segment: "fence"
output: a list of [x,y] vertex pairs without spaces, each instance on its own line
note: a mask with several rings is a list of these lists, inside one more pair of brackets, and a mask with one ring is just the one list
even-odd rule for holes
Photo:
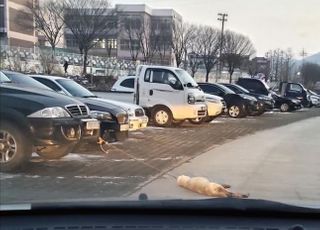
[[[40,48],[38,47],[31,48],[17,47],[3,45],[0,46],[1,58],[1,67],[16,71],[29,72],[44,73],[44,64],[41,60],[43,55],[51,55],[51,49],[47,47]],[[104,57],[88,55],[87,64],[87,73],[97,75],[112,76],[130,74],[135,71],[136,63],[131,61],[125,60],[121,60],[114,57]],[[61,74],[62,70],[63,62],[68,61],[70,69],[70,74],[75,75],[80,75],[82,70],[83,55],[75,53],[67,52],[65,50],[57,48],[55,52],[55,60],[54,64],[55,66],[55,70]],[[20,67],[25,66],[25,68],[19,68],[19,64]]]

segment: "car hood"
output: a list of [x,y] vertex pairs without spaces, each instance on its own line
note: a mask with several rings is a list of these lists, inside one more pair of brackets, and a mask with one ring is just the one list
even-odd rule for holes
[[110,102],[102,100],[98,100],[98,98],[79,98],[80,101],[84,103],[88,106],[90,110],[96,110],[101,111],[108,112],[114,115],[121,112],[125,112],[125,111],[122,107]]
[[33,103],[41,104],[44,107],[50,107],[59,106],[63,107],[67,105],[73,104],[77,104],[84,105],[80,101],[68,96],[60,94],[50,90],[46,90],[38,88],[37,89],[33,88],[23,87],[23,88],[14,84],[9,84],[11,85],[1,85],[1,96],[4,96],[13,97],[21,100],[21,102],[25,101],[29,101]]
[[224,99],[222,97],[210,94],[205,93],[205,98],[212,99],[214,99],[222,101]]
[[139,109],[143,107],[130,103],[122,102],[121,102],[113,100],[100,98],[95,98],[93,99],[98,100],[104,102],[105,102],[119,106],[125,110],[128,111],[130,110],[134,111],[135,109]]

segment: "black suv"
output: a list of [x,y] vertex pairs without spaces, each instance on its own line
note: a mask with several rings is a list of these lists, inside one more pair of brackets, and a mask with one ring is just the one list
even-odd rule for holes
[[[128,131],[129,127],[128,120],[128,114],[119,106],[109,103],[97,100],[94,100],[96,96],[86,89],[79,85],[72,85],[72,90],[77,94],[82,95],[76,98],[76,99],[87,105],[91,111],[90,115],[100,121],[100,137],[108,142],[121,141],[128,137]],[[8,71],[0,71],[0,75],[2,73],[7,77],[14,83],[21,86],[26,86],[32,88],[38,88],[50,90],[54,92],[60,92],[55,90],[57,85],[49,80],[45,79],[41,79],[40,77],[34,78],[20,73]],[[39,83],[39,79],[41,80]]]
[[227,105],[227,112],[230,117],[237,118],[244,117],[248,115],[251,115],[256,112],[260,109],[256,99],[254,97],[246,95],[239,95],[237,94],[233,91],[223,85],[212,83],[198,83],[199,87],[206,93],[222,97],[226,103]]
[[82,138],[96,140],[98,136],[100,124],[96,119],[89,118],[89,109],[82,103],[72,98],[58,94],[49,90],[24,88],[11,83],[9,79],[4,75],[0,75],[0,152],[0,171],[10,171],[18,169],[25,165],[31,156],[32,152],[35,152],[44,158],[53,159],[62,157],[68,154]]

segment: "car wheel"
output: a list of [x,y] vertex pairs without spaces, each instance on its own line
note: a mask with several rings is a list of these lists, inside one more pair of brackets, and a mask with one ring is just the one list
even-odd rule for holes
[[36,153],[41,157],[45,159],[50,159],[48,160],[54,159],[58,159],[63,157],[67,155],[75,148],[76,144],[77,143],[74,143],[72,144],[57,145],[53,146],[39,147],[36,148]]
[[289,106],[287,103],[282,103],[280,107],[280,111],[283,112],[288,112],[290,107]]
[[239,105],[231,105],[228,109],[228,115],[233,118],[240,118],[245,116],[247,114],[245,114],[243,106]]
[[193,124],[198,124],[196,125],[203,123],[205,118],[206,117],[201,117],[203,118],[189,119],[188,120],[189,122]]
[[172,114],[170,110],[166,107],[162,106],[157,106],[159,107],[155,107],[152,114],[153,114],[153,121],[156,126],[163,127],[168,127],[172,125]]
[[28,138],[21,129],[14,125],[8,122],[3,121],[5,122],[1,122],[0,129],[0,171],[5,172],[10,171],[14,171],[21,168],[26,165],[30,158],[32,153],[32,146]]

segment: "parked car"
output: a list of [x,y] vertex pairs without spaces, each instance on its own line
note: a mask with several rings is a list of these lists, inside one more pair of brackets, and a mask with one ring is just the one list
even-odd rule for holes
[[286,112],[293,111],[299,109],[303,108],[302,107],[301,101],[297,99],[286,97],[282,97],[284,96],[279,95],[273,91],[270,91],[270,92],[272,96],[275,101],[274,107],[280,109],[281,112]]
[[259,106],[258,102],[254,97],[243,94],[239,95],[237,94],[233,91],[223,85],[218,84],[214,83],[198,83],[199,86],[205,93],[214,95],[219,96],[223,98],[227,105],[227,112],[230,117],[237,118],[244,117],[248,115],[249,115],[255,111],[259,111]]
[[265,95],[256,93],[251,93],[246,89],[239,85],[235,84],[224,83],[223,85],[234,91],[235,93],[239,94],[243,94],[255,97],[258,101],[259,104],[260,102],[260,108],[261,108],[258,114],[262,114],[263,113],[267,110],[272,110],[274,107],[274,101],[272,97],[270,96]]
[[22,87],[18,84],[11,83],[10,79],[3,74],[0,75],[0,95],[1,99],[0,108],[0,171],[9,171],[16,170],[26,165],[33,151],[43,157],[49,159],[54,159],[62,157],[69,153],[81,139],[92,139],[96,141],[98,137],[100,124],[98,120],[93,119],[89,116],[90,112],[87,106],[80,102],[72,98],[58,94],[50,90],[30,88],[26,86]]
[[[90,104],[90,108],[91,110],[90,115],[95,118],[99,119],[101,122],[100,136],[105,140],[110,142],[127,138],[128,134],[129,125],[128,124],[128,116],[126,112],[122,109],[118,107],[111,104],[107,107],[105,103],[92,101],[92,98],[84,98],[82,102],[86,104]],[[34,79],[26,75],[19,73],[7,71],[2,71],[2,73],[6,75],[12,82],[23,87],[29,87],[35,89],[40,89],[40,88],[49,90],[56,93],[50,86],[50,88]],[[94,103],[94,106],[91,104]]]
[[104,106],[107,107],[111,105],[120,107],[127,112],[128,116],[129,131],[133,131],[144,128],[146,127],[148,122],[148,118],[145,114],[143,108],[139,106],[132,103],[128,103],[122,102],[101,98],[99,98],[91,92],[79,84],[72,80],[61,77],[54,76],[32,75],[31,77],[54,90],[57,92],[65,94],[69,96],[77,97],[81,101],[88,105],[91,110],[98,102],[101,107],[103,103],[107,103]]
[[[225,103],[221,97],[214,96],[207,94],[205,96],[205,102],[207,106],[207,112],[205,117],[201,116],[193,119],[188,119],[191,123],[195,124],[199,124],[203,122],[209,122],[211,121],[218,116],[223,112]],[[114,84],[111,89],[111,91],[121,93],[134,93],[135,91],[134,87],[135,83],[136,76],[123,76],[118,79]],[[183,118],[182,120],[173,120],[172,122],[176,125],[180,124],[184,122]]]
[[129,92],[133,93],[134,92],[134,88],[136,76],[122,76],[115,82],[111,89],[111,91],[124,92]]

